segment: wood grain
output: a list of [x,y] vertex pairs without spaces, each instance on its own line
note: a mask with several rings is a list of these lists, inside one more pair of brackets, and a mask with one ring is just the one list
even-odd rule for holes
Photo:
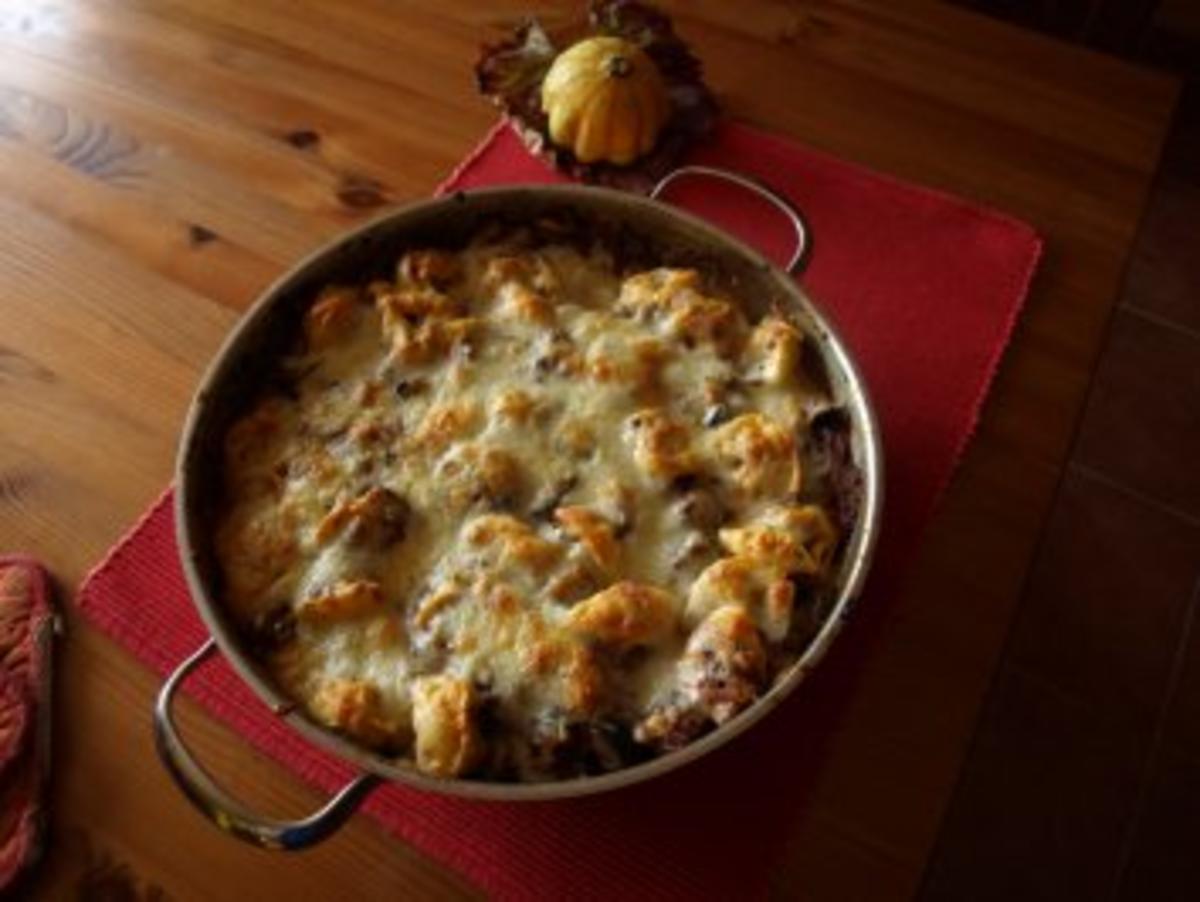
[[[199,373],[240,309],[283,267],[317,243],[388,205],[427,194],[491,123],[493,112],[474,95],[470,67],[477,48],[531,10],[562,18],[576,8],[562,3],[360,0],[335,6],[311,0],[43,0],[0,8],[0,547],[32,549],[48,563],[68,593],[169,479],[177,428]],[[1175,85],[1159,76],[935,3],[858,0],[723,3],[666,2],[731,114],[869,166],[998,206],[1033,223],[1047,237],[1047,256],[969,454],[948,493],[907,586],[848,630],[864,661],[773,883],[779,896],[811,899],[908,898],[920,881],[1061,469],[1173,103]],[[73,618],[62,671],[53,844],[33,890],[46,899],[115,890],[129,897],[460,897],[473,892],[464,881],[358,818],[326,846],[285,862],[233,842],[202,822],[176,793],[153,758],[147,717],[157,682],[121,650]],[[300,812],[315,803],[312,793],[201,714],[190,712],[185,724],[201,753],[233,788],[270,810]]]

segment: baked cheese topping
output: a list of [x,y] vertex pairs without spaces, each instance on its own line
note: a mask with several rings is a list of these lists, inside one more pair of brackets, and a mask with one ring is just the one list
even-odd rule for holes
[[284,689],[318,721],[435,776],[534,781],[612,770],[680,746],[748,707],[806,645],[840,540],[828,489],[809,460],[808,426],[831,399],[803,367],[805,336],[779,314],[751,322],[734,299],[712,293],[697,270],[661,269],[621,274],[607,251],[552,244],[534,247],[519,237],[477,242],[460,251],[416,250],[404,254],[393,281],[326,288],[308,309],[296,351],[281,363],[280,391],[262,397],[225,437],[226,500],[217,539],[225,599]]

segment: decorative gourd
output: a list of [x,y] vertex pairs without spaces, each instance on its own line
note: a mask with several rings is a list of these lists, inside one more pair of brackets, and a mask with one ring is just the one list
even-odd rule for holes
[[670,113],[666,87],[653,61],[637,46],[623,38],[600,36],[580,41],[559,55],[550,67],[542,86],[541,100],[543,111],[548,115],[550,137],[554,144],[570,149],[581,163],[606,162],[621,165],[629,164],[652,149]]

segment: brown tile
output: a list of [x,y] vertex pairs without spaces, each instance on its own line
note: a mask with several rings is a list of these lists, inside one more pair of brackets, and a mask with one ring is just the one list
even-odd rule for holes
[[1188,757],[1175,748],[1168,746],[1162,749],[1156,764],[1126,870],[1121,883],[1119,898],[1131,902],[1188,902],[1200,898],[1200,856],[1197,852],[1197,842],[1200,837],[1200,760]]
[[1062,484],[1008,646],[1009,660],[1089,702],[1105,706],[1110,713],[1148,730],[1158,715],[1180,639],[1180,633],[1200,566],[1200,527],[1077,471],[1071,470]]
[[929,902],[970,899],[974,902],[999,902],[1105,898],[1114,884],[1126,822],[1133,809],[1148,738],[1109,718],[1103,708],[1080,702],[1019,671],[1008,669],[1001,673],[927,872],[921,898]]
[[1200,330],[1200,255],[1196,252],[1200,245],[1200,181],[1163,172],[1151,197],[1139,231],[1135,252],[1130,262],[1125,288],[1123,303],[1155,314],[1195,330]]
[[1195,162],[1200,151],[1200,65],[1200,56],[1196,56],[1196,47],[1193,43],[1188,49],[1189,59],[1195,70],[1184,82],[1172,121],[1172,127],[1163,147],[1160,162],[1160,172],[1188,180],[1193,184],[1200,184],[1200,173]]
[[[1195,164],[1200,157],[1200,81],[1185,85],[1176,108],[1171,131],[1164,144],[1156,178],[1149,195],[1127,274],[1123,303],[1152,313],[1194,330],[1200,330],[1200,256],[1195,252],[1200,246],[1200,168]],[[1193,45],[1189,50],[1194,68],[1200,64],[1200,56]],[[1161,63],[1173,67],[1168,53]],[[1153,58],[1153,48],[1147,48]]]
[[1200,586],[1198,586],[1193,601],[1193,619],[1182,663],[1179,679],[1173,691],[1165,729],[1167,741],[1177,744],[1194,757],[1200,758]]
[[1200,338],[1148,320],[1132,312],[1121,309],[1115,315],[1107,346],[1097,372],[1075,450],[1075,460],[1121,483],[1195,516],[1200,516]]

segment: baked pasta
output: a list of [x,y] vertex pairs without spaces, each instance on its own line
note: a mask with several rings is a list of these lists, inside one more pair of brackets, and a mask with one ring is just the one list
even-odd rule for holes
[[547,240],[527,231],[488,236],[456,250],[414,249],[403,254],[391,279],[327,287],[307,306],[293,352],[224,438],[224,495],[216,543],[224,602],[282,689],[320,723],[434,776],[533,782],[610,771],[680,747],[751,706],[806,646],[816,627],[855,511],[838,490],[838,462],[846,464],[845,427],[801,329],[778,312],[755,318],[700,269],[628,267],[597,242]]

